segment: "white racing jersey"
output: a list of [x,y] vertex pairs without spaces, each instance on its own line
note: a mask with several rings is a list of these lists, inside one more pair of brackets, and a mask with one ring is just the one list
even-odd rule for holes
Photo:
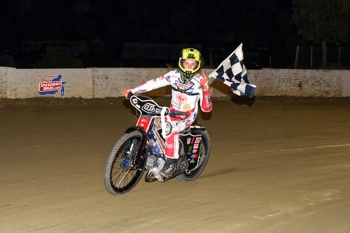
[[212,103],[209,90],[203,91],[200,82],[203,78],[199,73],[195,76],[188,82],[183,82],[179,70],[173,70],[160,77],[150,80],[140,84],[140,85],[129,90],[134,94],[146,92],[166,86],[171,85],[172,89],[171,108],[172,108],[178,111],[194,112],[195,115],[197,115],[198,109],[198,101],[200,104],[202,111],[207,112],[212,111]]

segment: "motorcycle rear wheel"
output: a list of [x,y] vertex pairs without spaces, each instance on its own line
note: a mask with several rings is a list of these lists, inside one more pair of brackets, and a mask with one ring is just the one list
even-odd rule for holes
[[132,131],[132,132],[124,134],[115,144],[112,149],[106,164],[105,171],[105,176],[104,178],[106,190],[113,195],[119,195],[127,193],[135,187],[141,178],[145,169],[145,159],[141,159],[137,158],[141,149],[142,145],[142,134],[137,131]]
[[180,181],[183,182],[187,182],[192,181],[199,177],[205,168],[207,163],[209,159],[210,145],[210,138],[208,133],[205,129],[202,133],[202,140],[199,146],[198,162],[198,166],[194,169],[190,171],[186,171],[175,177]]

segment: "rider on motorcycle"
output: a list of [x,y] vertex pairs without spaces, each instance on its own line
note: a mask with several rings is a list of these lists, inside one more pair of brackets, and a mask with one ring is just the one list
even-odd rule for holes
[[198,111],[198,101],[203,112],[210,112],[212,109],[212,103],[208,84],[208,80],[205,73],[200,74],[199,72],[201,63],[201,55],[199,51],[193,48],[185,48],[180,53],[178,64],[178,69],[169,72],[157,78],[141,83],[139,86],[123,91],[123,94],[126,98],[130,92],[135,93],[141,93],[150,91],[164,86],[171,85],[172,89],[172,94],[171,103],[169,107],[170,110],[180,111],[184,111],[188,113],[187,116],[176,117],[171,117],[172,125],[173,125],[172,130],[165,140],[166,144],[166,160],[164,165],[160,172],[165,176],[170,177],[176,169],[176,161],[179,157],[179,142],[178,138],[180,132],[189,127],[196,119]]

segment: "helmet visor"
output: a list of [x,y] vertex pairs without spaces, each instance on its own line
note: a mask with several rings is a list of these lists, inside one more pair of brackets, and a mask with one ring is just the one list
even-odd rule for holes
[[188,72],[195,73],[199,70],[200,66],[200,62],[196,60],[188,59],[181,59],[180,57],[179,62],[180,69],[184,72]]

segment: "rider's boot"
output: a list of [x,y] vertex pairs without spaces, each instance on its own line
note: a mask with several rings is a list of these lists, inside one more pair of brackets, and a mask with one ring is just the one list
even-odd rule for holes
[[165,163],[163,167],[160,171],[161,175],[167,178],[171,178],[174,174],[177,169],[177,158],[180,156],[178,155],[179,141],[178,143],[179,132],[175,131],[170,134],[168,138],[166,138],[166,152]]

